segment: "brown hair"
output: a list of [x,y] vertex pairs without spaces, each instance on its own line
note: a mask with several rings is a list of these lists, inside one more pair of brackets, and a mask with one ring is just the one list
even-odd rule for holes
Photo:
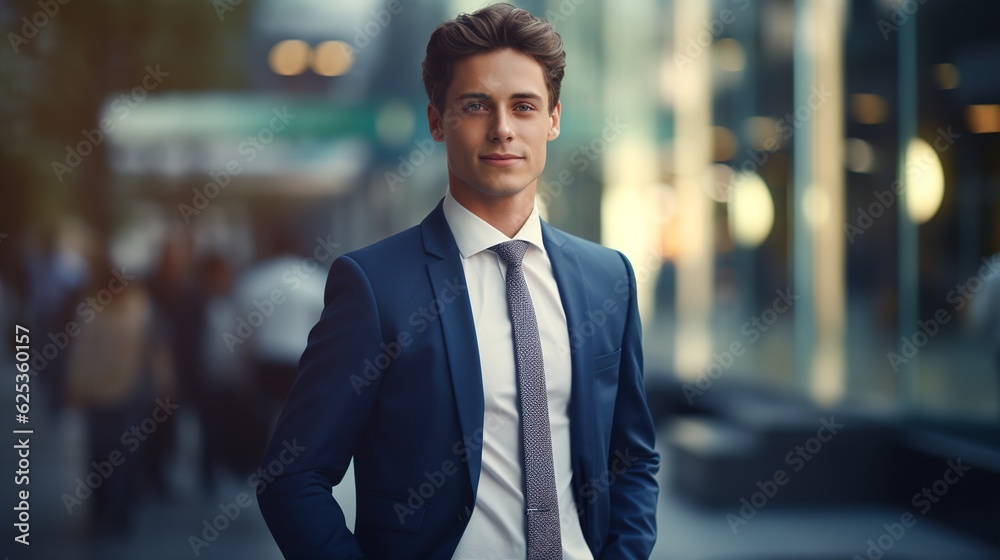
[[505,48],[510,48],[532,57],[541,65],[549,96],[549,112],[553,110],[558,100],[565,67],[565,55],[561,37],[550,23],[508,3],[498,3],[485,7],[470,14],[462,13],[452,20],[440,24],[431,35],[426,50],[426,56],[422,64],[422,77],[430,102],[443,117],[446,90],[450,84],[453,63],[463,57]]

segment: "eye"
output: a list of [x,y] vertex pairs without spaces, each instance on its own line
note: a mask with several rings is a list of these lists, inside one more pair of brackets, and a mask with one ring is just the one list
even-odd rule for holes
[[481,109],[486,107],[481,103],[476,102],[472,103],[471,103],[465,107],[466,111],[474,112],[478,112]]
[[529,104],[525,103],[521,103],[516,106],[516,109],[520,112],[526,112],[534,110],[534,108]]

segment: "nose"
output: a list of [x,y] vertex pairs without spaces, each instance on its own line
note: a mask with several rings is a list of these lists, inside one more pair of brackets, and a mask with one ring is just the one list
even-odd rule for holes
[[503,111],[497,111],[489,132],[491,142],[504,142],[512,140],[515,136],[514,131],[511,125],[510,116]]

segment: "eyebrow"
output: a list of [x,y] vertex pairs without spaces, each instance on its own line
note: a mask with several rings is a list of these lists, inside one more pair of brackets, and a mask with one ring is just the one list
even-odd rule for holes
[[[511,99],[530,99],[540,102],[544,99],[539,94],[532,92],[519,92],[511,95]],[[488,94],[481,92],[469,92],[459,96],[457,100],[468,99],[475,99],[492,100],[493,98]]]

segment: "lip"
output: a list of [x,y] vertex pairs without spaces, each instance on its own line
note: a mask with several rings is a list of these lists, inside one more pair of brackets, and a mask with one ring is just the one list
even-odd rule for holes
[[511,154],[487,154],[489,155],[479,157],[482,161],[490,165],[500,167],[506,167],[511,166],[524,159],[523,157],[518,156]]

